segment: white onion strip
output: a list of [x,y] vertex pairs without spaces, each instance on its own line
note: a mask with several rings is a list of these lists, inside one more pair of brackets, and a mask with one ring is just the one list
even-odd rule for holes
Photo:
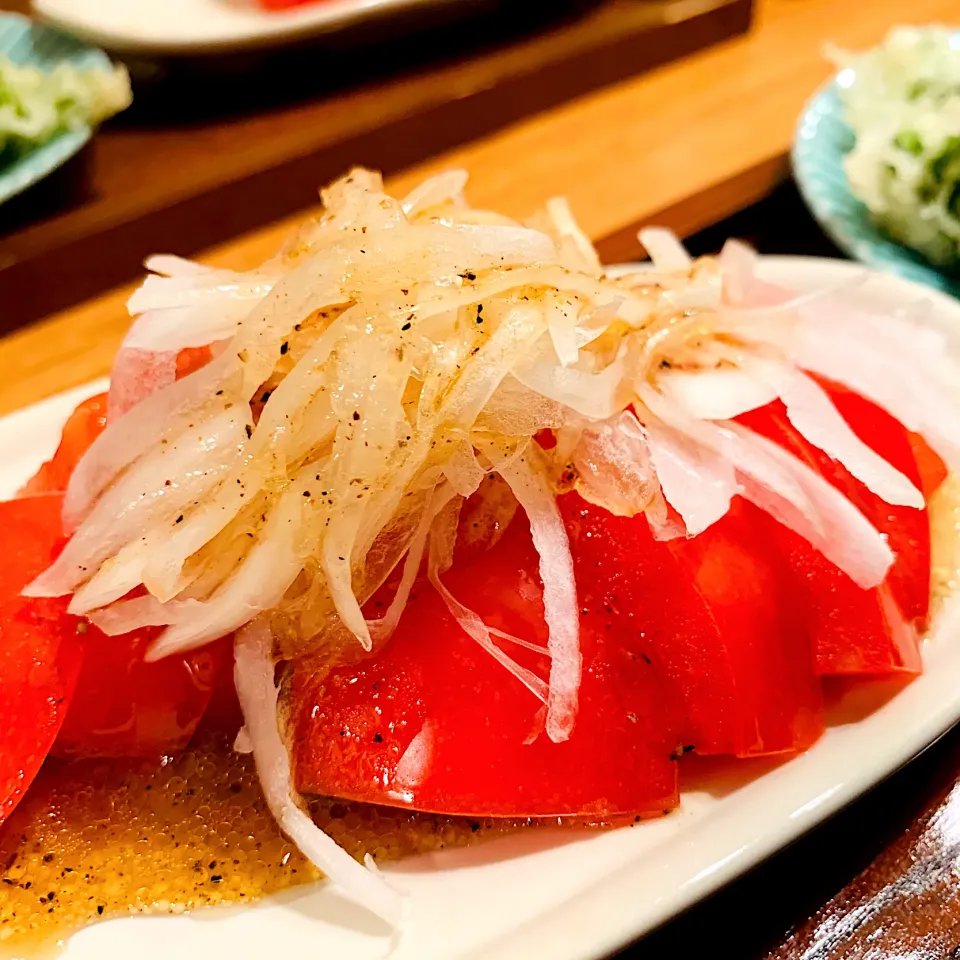
[[244,725],[266,802],[281,829],[310,861],[320,869],[343,893],[393,926],[398,926],[402,918],[403,904],[400,894],[388,885],[382,875],[361,865],[317,826],[302,808],[303,801],[294,789],[289,756],[280,732],[278,718],[278,689],[275,682],[271,635],[266,625],[256,622],[238,633],[235,643],[235,684],[244,719]]
[[542,580],[545,617],[549,632],[548,643],[551,659],[546,731],[552,742],[563,742],[569,738],[576,722],[582,665],[579,637],[579,613],[573,565],[568,538],[555,498],[543,471],[534,469],[530,462],[536,452],[529,450],[524,456],[505,466],[501,466],[499,471],[510,487],[529,519],[533,542],[540,558],[540,575]]
[[[430,547],[428,557],[428,578],[461,628],[512,675],[543,703],[548,702],[548,684],[531,671],[518,664],[492,641],[492,635],[496,632],[487,627],[477,613],[458,601],[439,577],[451,564],[453,547],[456,536],[456,514],[449,518],[441,509],[436,516],[430,534]],[[517,638],[504,635],[508,639],[523,645],[527,645]]]
[[383,617],[366,621],[372,639],[375,643],[384,641],[391,636],[396,629],[420,570],[430,529],[436,517],[456,495],[456,491],[447,483],[435,490],[422,515],[404,561],[400,582],[394,596]]
[[876,495],[888,503],[924,509],[924,497],[909,479],[866,445],[846,423],[823,388],[802,372],[786,364],[763,360],[752,360],[741,364],[741,368],[775,389],[786,408],[789,420],[802,436],[842,465]]
[[740,475],[743,495],[800,535],[823,553],[825,557],[865,589],[873,588],[883,581],[895,557],[885,539],[858,509],[839,490],[781,447],[732,421],[722,426],[784,469],[801,489],[811,505],[812,512],[802,511],[770,487],[746,475]]

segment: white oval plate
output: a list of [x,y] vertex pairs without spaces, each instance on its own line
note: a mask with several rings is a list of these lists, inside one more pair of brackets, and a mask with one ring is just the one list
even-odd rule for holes
[[[619,830],[596,832],[533,831],[464,850],[440,852],[387,867],[390,881],[407,893],[409,916],[394,940],[385,928],[324,884],[301,888],[251,908],[201,911],[189,916],[114,920],[78,933],[67,945],[67,960],[100,960],[133,956],[140,960],[207,960],[212,956],[259,960],[267,956],[319,957],[339,960],[436,960],[453,957],[489,960],[593,960],[616,950],[720,887],[829,816],[917,754],[960,719],[960,620],[951,610],[941,620],[925,651],[926,673],[900,692],[882,684],[851,694],[833,711],[829,731],[807,754],[785,763],[755,761],[687,785],[680,810],[662,819]],[[60,425],[77,401],[103,387],[102,381],[59,396],[0,420],[0,496],[7,495],[55,448]],[[862,302],[891,309],[922,299],[932,302],[931,321],[960,326],[960,304],[950,298],[892,276],[873,275],[855,294]],[[800,290],[836,284],[863,270],[846,262],[800,258],[765,258],[762,268],[764,278]]]
[[33,0],[34,13],[48,22],[108,49],[128,52],[178,54],[212,51],[221,52],[244,47],[276,45],[340,29],[370,18],[412,8],[436,6],[466,0],[322,0],[283,11],[265,11],[258,8],[254,0]]

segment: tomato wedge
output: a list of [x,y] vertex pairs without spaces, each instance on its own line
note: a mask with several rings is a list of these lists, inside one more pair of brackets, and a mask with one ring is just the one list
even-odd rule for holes
[[0,503],[0,528],[5,531],[3,562],[0,566],[0,729],[4,741],[0,753],[0,822],[4,821],[31,783],[47,755],[71,703],[81,663],[81,648],[76,632],[76,621],[64,615],[64,601],[27,599],[19,595],[24,586],[49,564],[59,543],[61,497],[39,496]]
[[947,477],[948,471],[942,459],[934,452],[920,435],[912,432],[908,432],[909,441],[915,458],[920,478],[921,490],[928,504],[930,499]]
[[228,638],[182,656],[172,656],[156,662],[146,663],[143,655],[161,628],[148,628],[120,636],[107,636],[89,623],[82,637],[85,656],[72,703],[52,752],[59,757],[157,757],[184,749],[201,721],[218,681],[232,666],[231,642]]
[[[906,620],[925,627],[929,613],[931,590],[930,525],[928,512],[910,507],[890,505],[872,493],[838,463],[831,462],[839,487],[886,537],[896,557],[887,579],[890,590]],[[925,494],[924,485],[935,482],[931,476],[932,464],[924,468],[928,475],[924,480],[918,467],[917,452],[926,446],[920,438],[915,438],[887,412],[864,398],[838,385],[824,384],[837,409],[861,440],[914,483]],[[927,447],[930,457],[936,457]],[[825,455],[820,453],[822,463]]]
[[[807,623],[816,644],[817,671],[820,675],[918,673],[921,668],[917,631],[910,621],[924,619],[929,605],[929,527],[926,511],[887,505],[858,482],[843,467],[804,439],[790,423],[785,410],[779,401],[739,418],[745,425],[786,448],[842,491],[886,537],[897,558],[884,584],[865,591],[801,537],[767,517],[763,534],[778,545],[798,578],[798,593],[793,602],[793,616]],[[916,482],[920,482],[906,431],[881,410],[860,397],[830,387],[830,394],[861,439]]]
[[619,518],[570,494],[560,499],[575,559],[581,559],[585,576],[577,578],[579,591],[599,595],[622,629],[632,630],[685,713],[684,745],[702,754],[754,755],[806,749],[822,732],[820,689],[814,670],[811,643],[805,631],[784,613],[793,582],[780,557],[758,538],[759,511],[737,498],[727,516],[694,539],[655,542],[645,517]]
[[[660,814],[678,804],[679,718],[639,648],[586,611],[581,618],[583,669],[578,722],[570,740],[556,745],[544,735],[539,701],[459,627],[434,589],[422,583],[389,643],[374,657],[324,673],[321,661],[299,661],[294,667],[289,700],[297,785],[303,791],[437,812],[481,816],[572,816],[601,821]],[[538,563],[525,518],[518,516],[495,547],[477,562],[455,565],[444,581],[459,601],[475,610],[486,623],[538,646],[546,641]],[[508,641],[498,641],[507,654],[545,678],[548,663],[543,655]]]
[[[85,655],[71,704],[52,751],[61,757],[154,757],[184,749],[205,712],[216,684],[231,669],[230,639],[226,639],[197,651],[151,663],[144,662],[145,651],[160,629],[152,628],[110,638],[92,625],[65,614],[66,600],[56,602],[57,617],[62,621],[62,629],[75,632],[79,626]],[[101,394],[82,402],[68,419],[57,451],[26,486],[24,491],[45,492],[65,490],[76,463],[106,426],[107,394]],[[49,506],[36,523],[43,526],[39,543],[53,543],[61,539],[60,496],[43,498]],[[183,376],[210,360],[209,347],[182,350],[178,357],[178,376]],[[49,549],[43,560],[15,592],[48,564],[51,559]]]
[[[792,575],[776,548],[757,540],[763,520],[759,510],[738,499],[725,519],[693,541],[656,542],[644,517],[618,518],[570,493],[560,498],[578,585],[584,670],[577,727],[568,743],[523,742],[533,723],[536,703],[531,694],[464,633],[430,585],[421,584],[392,640],[376,656],[326,672],[322,660],[297,662],[288,688],[297,780],[302,791],[450,813],[514,816],[576,816],[610,819],[654,813],[675,803],[675,772],[669,764],[686,750],[744,756],[806,749],[823,731],[820,690],[810,635],[791,615]],[[521,514],[489,553],[455,565],[445,579],[454,595],[492,627],[542,647],[546,639],[537,559]],[[504,649],[523,665],[546,677],[546,657],[503,640]]]
[[273,11],[287,9],[305,5],[312,3],[321,2],[321,0],[258,0],[260,6],[264,9]]
[[107,393],[102,393],[89,398],[78,405],[67,421],[63,429],[60,443],[53,457],[42,465],[37,472],[20,491],[21,496],[65,491],[72,473],[78,461],[95,439],[105,429],[107,421]]

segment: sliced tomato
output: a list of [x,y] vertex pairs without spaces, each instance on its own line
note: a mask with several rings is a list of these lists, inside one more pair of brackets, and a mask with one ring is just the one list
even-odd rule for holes
[[[738,418],[752,429],[785,447],[845,494],[886,537],[898,557],[885,582],[875,589],[864,590],[798,535],[767,517],[765,536],[777,544],[798,577],[798,590],[792,615],[805,621],[815,640],[819,675],[915,673],[921,669],[917,632],[902,608],[909,607],[913,618],[925,617],[929,599],[929,528],[925,511],[889,506],[860,484],[839,464],[805,440],[790,423],[783,406],[778,402]],[[831,389],[832,397],[860,437],[915,482],[919,479],[904,429],[881,410],[854,395]]]
[[78,405],[64,426],[60,443],[52,459],[44,463],[21,490],[20,496],[64,491],[77,462],[100,433],[105,429],[107,421],[107,393],[102,393],[89,398]]
[[697,745],[698,751],[749,756],[805,750],[823,734],[821,691],[815,668],[815,649],[807,626],[794,617],[789,603],[795,587],[794,576],[780,554],[763,534],[768,516],[755,506],[735,496],[727,515],[695,538],[671,540],[668,545],[683,564],[716,625],[730,661],[734,679],[733,695],[742,719],[753,718],[755,743],[746,749],[728,750],[721,744],[710,751]]
[[3,562],[0,566],[0,737],[0,822],[6,819],[36,775],[48,753],[69,708],[80,668],[82,654],[76,631],[76,622],[64,615],[64,601],[21,598],[21,589],[50,563],[61,540],[59,521],[61,498],[56,496],[36,496],[0,503],[0,527],[4,532]]
[[204,346],[183,348],[178,352],[176,363],[176,380],[183,378],[204,366],[211,360],[212,356],[211,348],[205,344]]
[[[541,705],[528,689],[460,628],[432,587],[423,583],[407,607],[396,634],[375,657],[325,673],[321,660],[295,663],[289,690],[297,786],[303,791],[431,811],[480,816],[573,816],[605,821],[657,814],[677,805],[677,764],[680,720],[639,647],[586,612],[581,618],[583,670],[577,726],[568,742],[555,744],[544,735]],[[546,641],[538,563],[525,518],[518,516],[498,543],[480,560],[455,566],[444,579],[453,594],[491,625],[536,645]],[[547,657],[501,639],[504,652],[546,678]]]
[[667,682],[686,717],[684,744],[700,753],[744,756],[806,749],[823,732],[819,684],[814,672],[813,654],[808,634],[783,611],[793,583],[780,557],[768,549],[757,536],[758,510],[736,498],[728,515],[695,539],[655,542],[645,517],[616,517],[571,495],[560,498],[574,554],[584,569],[577,586],[584,595],[602,597],[602,606],[630,631]]
[[280,10],[287,9],[312,3],[321,2],[321,0],[258,0],[260,6],[267,10]]
[[206,710],[218,680],[233,665],[229,637],[186,655],[171,656],[156,662],[145,662],[144,655],[161,628],[148,628],[120,636],[107,636],[91,624],[87,624],[82,637],[85,655],[75,695],[53,750],[58,757],[155,757],[181,751],[190,740]]
[[[887,578],[890,591],[907,621],[925,625],[928,617],[931,591],[930,526],[927,511],[910,507],[890,505],[871,492],[838,463],[830,461],[837,484],[886,538],[896,557]],[[920,437],[911,440],[911,434],[891,415],[871,402],[841,386],[825,383],[825,387],[838,410],[861,440],[903,474],[926,495],[924,487],[929,484],[939,485],[934,479],[935,465],[925,464],[926,479],[918,467],[917,452],[926,446]],[[815,450],[825,471],[827,455]],[[927,447],[929,457],[942,464]]]
[[[92,625],[65,614],[66,601],[58,602],[57,609],[64,631],[80,630],[86,654],[71,705],[52,751],[62,757],[156,756],[181,750],[187,743],[205,712],[219,675],[230,670],[230,643],[228,639],[200,650],[148,664],[143,657],[158,629],[141,630],[124,636],[108,637]],[[81,403],[66,423],[58,450],[52,460],[43,465],[23,492],[64,491],[77,462],[106,426],[107,394],[100,394]],[[51,543],[61,539],[60,497],[48,497],[41,543]],[[210,360],[209,347],[182,350],[178,358],[178,376],[183,376]],[[50,561],[49,551],[32,575],[39,573]]]
[[908,432],[909,440],[918,469],[922,491],[928,504],[930,499],[947,477],[948,471],[942,459],[936,454],[919,434]]

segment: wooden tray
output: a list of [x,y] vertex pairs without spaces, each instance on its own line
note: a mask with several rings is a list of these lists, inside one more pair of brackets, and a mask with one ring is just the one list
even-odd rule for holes
[[102,130],[89,150],[60,175],[15,203],[0,208],[0,298],[16,307],[0,315],[0,331],[9,330],[133,277],[147,253],[167,249],[189,254],[310,205],[318,185],[358,162],[390,173],[542,110],[748,30],[753,0],[605,0],[599,3],[532,3],[505,7],[499,2],[476,20],[424,27],[406,20],[390,24],[394,44],[368,33],[340,35],[319,46],[248,58],[130,63],[138,88],[138,106],[128,116]]

